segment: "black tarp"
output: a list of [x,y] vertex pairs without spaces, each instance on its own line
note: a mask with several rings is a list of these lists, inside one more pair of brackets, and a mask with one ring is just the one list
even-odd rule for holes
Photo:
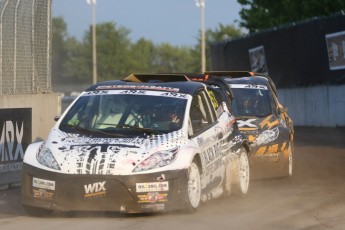
[[345,17],[344,13],[340,13],[327,17],[316,17],[299,23],[295,23],[248,35],[246,37],[215,43],[211,45],[211,60],[212,66],[211,70],[215,71],[234,70],[253,70],[250,61],[249,51],[254,48],[259,47],[263,48],[265,56],[267,68],[267,72],[275,82],[278,88],[302,87],[316,85],[328,85],[345,84],[345,65],[331,69],[330,55],[333,55],[331,42],[326,43],[326,35],[335,34],[338,38],[335,51],[339,53],[337,57],[341,63],[345,63]]

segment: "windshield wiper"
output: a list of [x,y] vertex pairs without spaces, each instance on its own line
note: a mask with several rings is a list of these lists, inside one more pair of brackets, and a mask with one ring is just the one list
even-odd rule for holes
[[94,129],[91,131],[98,133],[109,136],[118,137],[125,137],[125,135],[123,134],[111,132],[103,131],[98,129]]
[[89,134],[92,133],[92,130],[84,128],[78,125],[74,124],[73,125],[71,124],[63,124],[63,126],[74,129],[78,131],[82,131],[80,132],[85,133]]
[[97,123],[103,125],[107,125],[112,126],[116,128],[127,129],[131,130],[147,132],[151,134],[161,134],[164,132],[150,128],[145,128],[131,125],[125,124],[121,125],[117,124],[101,123]]
[[117,137],[121,137],[125,136],[125,135],[117,133],[115,133],[105,132],[100,130],[94,129],[90,129],[84,128],[78,125],[64,124],[64,126],[75,129],[75,130],[80,131],[85,134],[85,133],[88,134],[92,134],[99,133],[104,135]]
[[245,119],[258,118],[257,116],[251,115],[245,115],[241,116],[238,116],[235,118],[240,119]]

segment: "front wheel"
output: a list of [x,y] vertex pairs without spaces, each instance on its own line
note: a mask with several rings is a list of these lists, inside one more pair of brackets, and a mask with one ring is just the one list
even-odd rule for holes
[[196,162],[194,160],[191,164],[188,175],[188,179],[187,190],[188,194],[187,198],[187,211],[190,212],[195,212],[199,206],[201,201],[201,178],[199,168]]
[[288,151],[288,159],[285,167],[286,169],[286,177],[287,177],[291,178],[293,174],[294,164],[294,154],[293,143],[291,140],[290,143]]
[[242,146],[238,159],[238,163],[236,168],[235,166],[235,180],[236,182],[234,186],[234,193],[238,195],[244,196],[248,193],[250,180],[250,169],[248,155],[245,149]]

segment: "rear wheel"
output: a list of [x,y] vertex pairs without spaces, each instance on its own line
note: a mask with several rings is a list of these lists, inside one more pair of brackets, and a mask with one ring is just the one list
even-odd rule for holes
[[235,171],[235,180],[236,182],[234,186],[234,193],[238,195],[244,196],[248,193],[250,180],[250,169],[248,156],[246,151],[242,146],[240,154],[238,158],[238,164]]
[[188,177],[187,192],[188,192],[187,209],[188,212],[195,212],[199,206],[201,201],[201,178],[199,168],[196,162],[194,160],[191,164],[189,171]]

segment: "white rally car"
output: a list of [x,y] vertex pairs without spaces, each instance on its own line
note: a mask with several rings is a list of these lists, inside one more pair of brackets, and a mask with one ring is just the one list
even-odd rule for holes
[[[166,211],[183,209],[195,212],[201,203],[236,191],[241,194],[246,194],[249,186],[248,142],[238,130],[234,116],[228,111],[229,102],[220,87],[203,83],[189,81],[184,75],[133,75],[125,80],[109,81],[96,84],[84,91],[63,114],[52,129],[46,141],[31,144],[26,150],[23,164],[22,201],[23,206],[31,215],[43,215],[55,210],[62,211],[80,210],[99,211],[116,211],[129,213]],[[157,82],[156,78],[164,79],[169,82]]]

